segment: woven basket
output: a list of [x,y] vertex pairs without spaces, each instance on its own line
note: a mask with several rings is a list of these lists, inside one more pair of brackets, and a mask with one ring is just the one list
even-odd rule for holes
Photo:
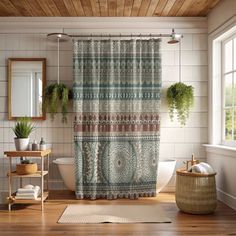
[[20,175],[22,175],[33,174],[37,172],[37,163],[32,163],[30,164],[17,164],[16,167],[16,173]]
[[175,172],[177,173],[176,180],[176,203],[179,209],[184,212],[194,214],[209,214],[214,212],[216,208],[217,204],[216,185],[215,181],[215,177],[216,173],[212,174],[192,173],[188,172],[184,169],[180,169]]

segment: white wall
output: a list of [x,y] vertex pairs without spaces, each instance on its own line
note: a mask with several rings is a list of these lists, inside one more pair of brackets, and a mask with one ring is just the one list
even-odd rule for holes
[[236,1],[234,0],[221,0],[210,12],[207,17],[208,19],[208,29],[209,33],[213,33],[216,30],[226,22],[230,20],[232,17],[236,15]]
[[[47,57],[47,82],[50,83],[56,80],[57,76],[57,59],[56,44],[47,40],[46,34],[50,32],[91,33],[95,32],[100,33],[162,33],[170,33],[172,27],[176,28],[176,32],[184,34],[182,45],[182,80],[187,83],[193,85],[195,89],[195,104],[185,128],[181,128],[177,122],[171,123],[169,118],[165,100],[165,92],[167,87],[173,83],[178,81],[178,45],[170,45],[166,43],[167,39],[163,39],[162,47],[163,91],[163,96],[161,110],[161,145],[160,158],[169,158],[178,160],[177,167],[182,166],[184,160],[189,159],[194,152],[198,159],[205,160],[206,156],[202,143],[206,143],[208,139],[207,135],[208,129],[207,118],[208,120],[207,93],[208,84],[207,79],[207,27],[205,18],[111,18],[107,19],[101,18],[31,18],[31,20],[20,18],[0,18],[0,191],[7,191],[6,173],[7,171],[7,160],[3,158],[3,151],[14,149],[12,128],[13,122],[7,120],[7,94],[6,59],[10,57]],[[73,120],[73,114],[69,114],[69,123],[64,125],[60,123],[60,115],[52,123],[48,116],[47,121],[37,122],[37,129],[32,137],[38,140],[43,136],[47,142],[52,143],[52,150],[53,152],[51,160],[58,157],[69,157],[73,156],[73,136],[72,132]],[[67,84],[72,86],[72,43],[61,43],[61,80]],[[56,167],[51,163],[50,180],[50,187],[62,189],[64,187]],[[166,190],[170,191],[174,190],[174,177]]]
[[236,210],[236,193],[235,185],[236,173],[234,169],[236,165],[236,148],[231,148],[220,145],[222,141],[221,138],[221,124],[222,126],[221,117],[221,83],[222,85],[221,76],[221,40],[232,32],[236,32],[236,0],[223,0],[212,10],[208,16],[208,29],[209,33],[208,38],[209,52],[208,50],[209,60],[209,93],[208,91],[209,99],[209,135],[209,144],[206,148],[207,152],[207,160],[213,167],[217,173],[216,179],[217,181],[218,198]]

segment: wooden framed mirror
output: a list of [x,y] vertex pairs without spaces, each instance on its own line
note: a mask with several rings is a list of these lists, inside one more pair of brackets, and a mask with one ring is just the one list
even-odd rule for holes
[[9,58],[8,61],[8,115],[10,120],[22,117],[30,117],[34,120],[46,120],[46,115],[43,111],[42,107],[44,90],[46,85],[46,58]]

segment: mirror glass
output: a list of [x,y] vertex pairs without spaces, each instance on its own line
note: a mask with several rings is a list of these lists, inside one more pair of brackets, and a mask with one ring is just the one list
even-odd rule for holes
[[9,61],[9,118],[12,119],[20,117],[30,117],[33,119],[45,119],[45,114],[43,114],[42,106],[43,100],[43,96],[45,84],[45,74],[46,60],[43,58],[33,59],[11,58]]

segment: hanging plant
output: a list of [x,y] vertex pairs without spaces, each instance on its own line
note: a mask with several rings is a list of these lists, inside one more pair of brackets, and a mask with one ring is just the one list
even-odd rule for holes
[[46,87],[44,95],[43,109],[45,112],[49,112],[52,120],[54,119],[54,115],[59,111],[63,112],[62,113],[62,122],[65,123],[67,122],[67,114],[69,99],[70,90],[69,89],[65,84],[59,83],[55,83]]
[[173,121],[174,113],[175,109],[177,113],[177,119],[183,127],[186,123],[187,118],[189,117],[189,113],[190,109],[193,105],[194,99],[194,88],[183,83],[179,82],[174,84],[167,89],[167,104],[169,109],[169,113],[171,121]]

